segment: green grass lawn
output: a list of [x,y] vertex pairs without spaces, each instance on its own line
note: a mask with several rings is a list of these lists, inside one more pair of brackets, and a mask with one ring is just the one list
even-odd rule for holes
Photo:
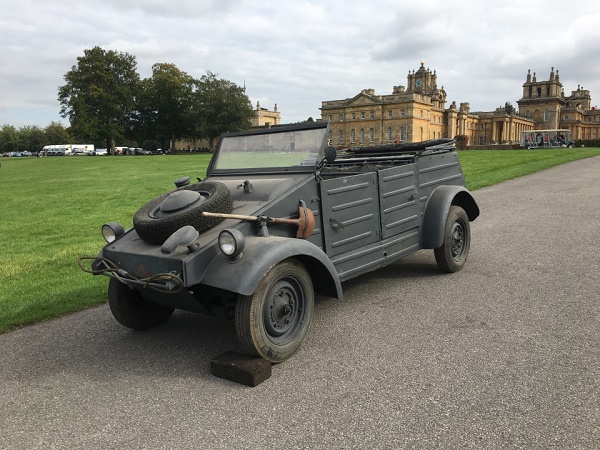
[[[101,224],[115,220],[128,228],[132,227],[132,218],[138,208],[153,198],[174,188],[173,181],[183,176],[190,176],[193,182],[198,177],[204,178],[209,159],[207,154],[177,156],[97,157],[0,158],[0,185],[2,212],[0,223],[0,332],[105,302],[108,278],[92,276],[81,271],[76,264],[77,257],[84,255],[96,255],[104,244],[101,234]],[[600,155],[600,149],[559,149],[553,150],[493,151],[468,151],[458,152],[468,185],[471,190],[537,171],[572,160]]]

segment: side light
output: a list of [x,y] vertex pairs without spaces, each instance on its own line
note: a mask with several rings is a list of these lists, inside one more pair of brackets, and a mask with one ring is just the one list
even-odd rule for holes
[[104,238],[107,243],[111,243],[112,242],[124,234],[125,231],[123,226],[121,224],[114,222],[108,222],[102,226],[102,234]]
[[218,239],[218,244],[222,253],[233,260],[237,260],[242,257],[245,244],[245,239],[243,234],[238,229],[227,229],[220,232]]

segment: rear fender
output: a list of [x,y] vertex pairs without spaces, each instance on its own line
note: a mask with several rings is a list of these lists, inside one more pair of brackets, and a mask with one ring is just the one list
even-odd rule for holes
[[434,249],[439,247],[443,244],[445,227],[446,222],[450,206],[453,205],[459,206],[464,209],[470,221],[474,221],[479,216],[480,210],[475,200],[469,191],[465,188],[461,186],[448,185],[438,187],[433,191],[428,200],[425,209],[421,241],[421,248],[426,249]]
[[252,295],[261,280],[271,268],[285,259],[293,257],[302,262],[311,276],[315,292],[319,294],[341,299],[343,298],[341,283],[338,275],[332,263],[325,253],[317,246],[303,239],[276,237],[247,237],[242,258],[234,262],[228,257],[220,253],[214,258],[205,271],[201,284],[229,291],[243,295]]

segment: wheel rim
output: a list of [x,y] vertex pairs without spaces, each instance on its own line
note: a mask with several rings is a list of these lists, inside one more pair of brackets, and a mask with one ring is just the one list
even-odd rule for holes
[[464,254],[466,250],[466,229],[465,225],[462,221],[458,221],[453,224],[451,234],[452,239],[451,242],[451,250],[452,258],[456,260],[461,259]]
[[278,344],[282,344],[292,340],[301,328],[305,317],[305,307],[306,299],[302,288],[298,281],[290,277],[279,280],[269,291],[263,314],[264,324],[267,335],[271,341]]

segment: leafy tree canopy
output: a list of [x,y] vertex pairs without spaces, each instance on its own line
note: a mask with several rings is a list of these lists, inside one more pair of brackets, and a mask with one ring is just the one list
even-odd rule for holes
[[124,124],[128,119],[135,105],[135,97],[139,88],[140,79],[136,69],[136,58],[126,53],[113,51],[106,51],[99,47],[95,47],[89,50],[84,50],[84,55],[77,58],[78,63],[64,76],[66,83],[58,89],[58,99],[61,105],[60,114],[68,118],[71,124],[71,130],[74,135],[85,140],[105,139],[108,147],[113,148],[114,139],[123,137]]
[[138,107],[139,121],[145,137],[151,137],[157,140],[172,140],[171,148],[174,147],[175,140],[190,135],[193,127],[191,121],[190,111],[193,95],[195,80],[186,73],[178,69],[174,64],[158,63],[153,66],[152,76],[142,81]]
[[242,131],[250,128],[254,112],[250,101],[243,88],[227,80],[217,78],[217,75],[208,71],[197,83],[197,88],[193,107],[197,124],[197,135],[209,139],[210,148],[213,148],[215,139],[225,132]]

